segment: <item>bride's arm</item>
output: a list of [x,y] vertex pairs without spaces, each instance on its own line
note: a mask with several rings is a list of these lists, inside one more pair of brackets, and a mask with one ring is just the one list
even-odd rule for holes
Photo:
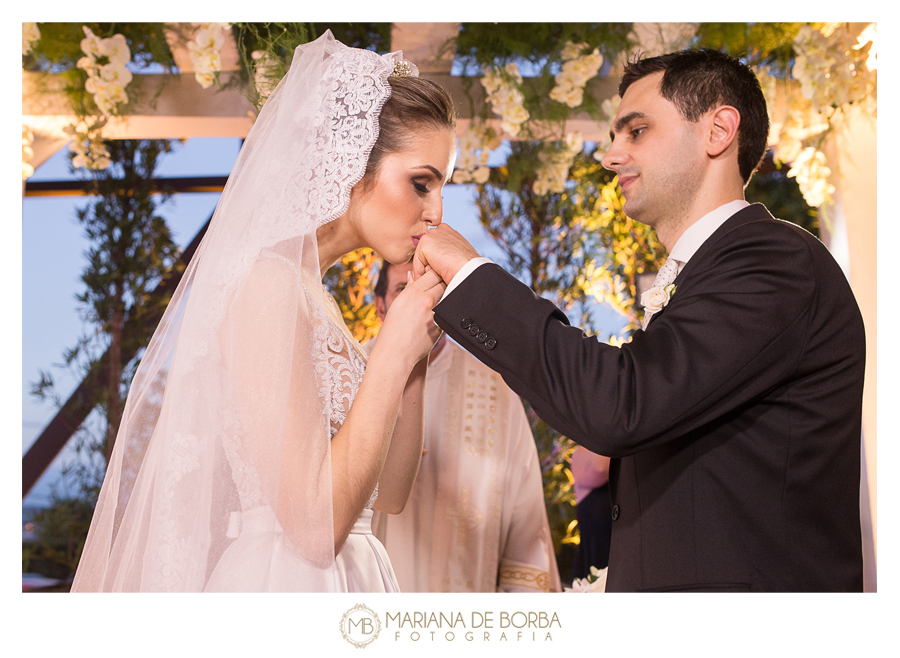
[[[432,310],[445,288],[436,275],[431,273],[410,284],[395,300],[368,361],[365,375],[345,421],[331,443],[331,449],[335,554],[339,552],[359,514],[364,509],[375,486],[379,482],[378,509],[392,513],[402,510],[417,473],[423,445],[423,427],[422,412],[427,356],[440,333],[433,322]],[[397,420],[402,399],[403,417]]]
[[407,502],[419,468],[423,450],[424,426],[424,396],[428,357],[424,357],[416,364],[409,376],[402,397],[389,451],[379,481],[379,493],[374,505],[375,509],[392,514],[398,514],[402,512]]

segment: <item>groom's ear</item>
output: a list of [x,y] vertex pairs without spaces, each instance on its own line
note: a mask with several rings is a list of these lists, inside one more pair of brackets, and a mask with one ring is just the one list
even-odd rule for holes
[[375,296],[374,301],[378,318],[383,322],[386,315],[385,301],[384,297],[379,296]]
[[736,108],[726,105],[722,105],[710,111],[708,122],[708,131],[706,137],[707,142],[706,147],[707,152],[710,157],[717,157],[723,154],[733,145],[736,152],[738,144],[737,138],[740,121],[740,113]]

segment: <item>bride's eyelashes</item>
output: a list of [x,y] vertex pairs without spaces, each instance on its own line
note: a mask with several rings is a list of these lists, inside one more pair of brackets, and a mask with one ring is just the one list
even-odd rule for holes
[[426,196],[429,192],[428,186],[414,179],[412,182],[415,189],[420,196]]

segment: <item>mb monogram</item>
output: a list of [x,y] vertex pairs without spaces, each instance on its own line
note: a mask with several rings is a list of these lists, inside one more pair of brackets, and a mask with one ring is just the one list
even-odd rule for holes
[[340,629],[344,639],[358,648],[363,648],[375,640],[381,630],[381,621],[376,613],[363,604],[357,604],[343,615],[340,624]]

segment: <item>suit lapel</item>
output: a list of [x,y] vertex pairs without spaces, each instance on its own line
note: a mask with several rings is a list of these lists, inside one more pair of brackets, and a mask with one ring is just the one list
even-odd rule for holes
[[736,228],[745,224],[756,221],[775,219],[761,203],[755,203],[740,210],[728,219],[701,245],[676,278],[674,282],[676,286],[687,277],[690,273],[714,248],[718,240]]
[[[763,220],[775,220],[762,203],[754,203],[738,211],[723,223],[701,246],[679,273],[673,282],[676,288],[681,284],[714,247],[715,243],[726,234],[738,227],[751,222]],[[659,311],[653,314],[648,322],[647,327],[660,315],[666,310],[668,304]],[[674,295],[670,303],[675,300]]]

